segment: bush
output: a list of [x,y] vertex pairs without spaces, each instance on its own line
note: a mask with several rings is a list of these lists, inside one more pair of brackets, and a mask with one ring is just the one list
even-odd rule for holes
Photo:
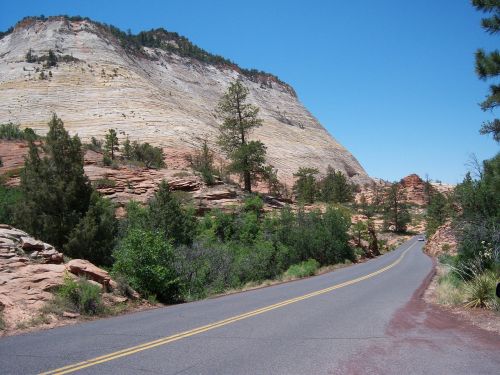
[[125,152],[124,155],[129,154],[129,160],[138,161],[144,163],[147,168],[161,168],[166,167],[164,160],[164,154],[162,149],[158,147],[153,146],[148,143],[139,143],[135,141],[131,145],[131,150]]
[[195,151],[193,155],[188,156],[188,160],[192,168],[196,171],[200,173],[203,180],[206,184],[210,186],[215,184],[215,180],[214,153],[209,148],[207,140],[203,140],[201,147]]
[[498,280],[497,275],[492,271],[486,271],[465,283],[466,307],[474,307],[472,308],[481,307],[491,309],[497,309],[500,305],[497,297],[496,296],[496,287]]
[[162,181],[157,191],[150,201],[149,205],[148,224],[149,228],[163,234],[165,239],[173,241],[173,245],[186,244],[190,244],[193,240],[196,228],[196,220],[194,216],[194,212],[184,209],[172,193],[166,181]]
[[290,266],[288,270],[284,273],[285,278],[301,278],[311,276],[315,274],[319,267],[319,263],[313,259],[309,259],[309,260]]
[[21,191],[17,188],[11,188],[1,185],[0,186],[0,223],[14,225],[14,214],[16,209],[16,205],[21,201],[22,197]]
[[346,259],[353,261],[355,260],[354,252],[350,247],[348,243],[349,239],[348,230],[350,226],[350,218],[347,212],[340,208],[329,207],[323,215],[320,211],[306,212],[300,209],[296,215],[289,210],[282,210],[277,220],[277,240],[287,246],[292,253],[290,256],[294,263],[307,260],[311,258],[317,260],[322,265],[334,264],[342,262]]
[[112,269],[116,273],[124,276],[132,288],[136,290],[144,296],[154,295],[160,302],[175,302],[181,300],[181,287],[180,278],[175,268],[175,259],[173,246],[168,242],[164,238],[161,234],[156,232],[138,229],[132,229],[128,233],[114,253],[115,262]]
[[83,315],[96,315],[102,313],[104,310],[101,299],[101,291],[99,286],[91,283],[87,280],[82,278],[76,281],[66,274],[63,284],[62,284],[57,291],[57,296],[66,307]]
[[113,160],[111,158],[108,154],[104,154],[103,157],[102,161],[104,166],[111,166],[113,164]]
[[111,188],[116,186],[116,182],[107,178],[103,178],[96,180],[93,184],[95,188],[99,189],[104,188]]
[[243,207],[244,212],[252,212],[256,214],[259,217],[263,208],[264,204],[261,198],[257,195],[253,195],[245,199]]
[[115,216],[115,205],[108,199],[101,197],[98,193],[94,192],[91,197],[90,205],[85,215],[69,234],[67,242],[64,246],[64,253],[75,258],[83,258],[99,265],[111,266],[112,262],[112,251],[116,243],[116,239],[118,226]]
[[12,123],[0,124],[0,139],[7,140],[35,140],[40,137],[30,128],[26,128],[22,131],[19,126]]
[[[445,273],[438,278],[438,284],[436,288],[436,297],[438,302],[445,305],[453,306],[462,304],[464,300],[463,282],[461,278],[455,273],[451,271],[451,267],[445,267]],[[453,261],[448,258],[445,258],[446,262]],[[443,263],[440,258],[440,262],[444,264],[450,264],[448,263]]]
[[176,249],[176,269],[182,280],[181,284],[183,289],[182,293],[185,299],[190,300],[203,298],[211,294],[221,292],[231,286],[233,281],[233,273],[234,253],[227,244],[215,243],[203,239],[199,239],[190,246],[182,246]]

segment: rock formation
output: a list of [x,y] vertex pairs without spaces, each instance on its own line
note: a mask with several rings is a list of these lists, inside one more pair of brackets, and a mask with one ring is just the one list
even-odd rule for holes
[[[301,166],[314,167],[324,172],[328,165],[343,172],[355,182],[363,184],[371,181],[356,159],[334,139],[300,102],[291,87],[272,76],[262,73],[246,74],[235,65],[209,63],[193,57],[187,57],[177,52],[177,42],[160,29],[153,40],[163,43],[163,48],[141,47],[135,49],[125,46],[111,29],[86,19],[70,19],[63,17],[50,17],[46,19],[29,18],[20,22],[0,40],[0,124],[11,121],[25,127],[31,127],[43,135],[47,130],[46,124],[52,112],[56,112],[63,120],[67,129],[73,134],[77,133],[86,141],[92,136],[102,138],[109,128],[115,128],[122,141],[127,134],[131,140],[138,140],[163,147],[167,154],[181,152],[191,148],[199,138],[208,138],[215,146],[216,126],[219,120],[214,113],[218,100],[231,82],[239,78],[250,90],[250,100],[261,109],[260,115],[265,123],[253,133],[253,137],[264,141],[268,151],[268,162],[278,169],[279,178],[290,186],[295,172]],[[51,49],[59,60],[55,66],[47,66],[47,56]],[[27,62],[26,54],[31,50],[32,54],[44,58],[38,62]]]
[[[43,306],[54,298],[52,292],[63,283],[65,275],[69,275],[73,277],[84,277],[95,282],[106,292],[104,296],[109,302],[124,302],[128,299],[112,294],[118,287],[117,283],[111,279],[108,273],[85,260],[75,259],[64,264],[63,255],[50,245],[33,238],[23,231],[4,224],[0,224],[0,311],[8,329],[13,329],[19,324],[30,320],[37,316]],[[140,298],[136,293],[132,292],[134,298]]]
[[444,253],[445,254],[456,255],[457,251],[457,243],[458,243],[455,232],[452,227],[450,222],[446,222],[446,223],[439,227],[436,231],[428,240],[425,246],[425,251],[431,256],[436,257]]

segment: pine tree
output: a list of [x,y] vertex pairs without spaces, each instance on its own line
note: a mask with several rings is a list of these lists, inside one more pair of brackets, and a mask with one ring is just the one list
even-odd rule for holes
[[[500,50],[495,50],[488,53],[481,49],[476,52],[476,72],[480,79],[485,80],[498,77],[500,73]],[[492,14],[491,17],[483,18],[481,23],[483,28],[490,34],[494,35],[500,33],[500,0],[473,0],[472,3],[478,10],[488,14]],[[500,104],[500,85],[493,83],[490,87],[490,93],[485,100],[481,104],[481,108],[485,111],[494,109]],[[491,121],[484,122],[479,133],[483,134],[492,134],[495,141],[500,142],[500,120],[495,118]]]
[[122,145],[122,155],[125,160],[131,160],[133,156],[133,149],[130,141],[128,137],[128,135]]
[[405,198],[404,191],[398,182],[391,184],[386,199],[384,209],[384,226],[387,228],[394,225],[394,231],[398,233],[405,232],[407,225],[411,220]]
[[258,118],[259,108],[246,102],[249,91],[239,80],[230,84],[227,91],[220,100],[218,107],[218,113],[223,117],[223,122],[219,127],[220,134],[218,140],[221,147],[231,161],[229,168],[233,172],[240,173],[244,182],[244,191],[251,192],[252,185],[257,175],[261,174],[265,162],[266,148],[262,142],[258,141],[249,141],[248,138],[251,130],[262,125],[262,120]]
[[298,201],[302,203],[314,203],[315,199],[317,198],[318,192],[316,177],[315,176],[320,172],[314,168],[306,168],[302,167],[293,175],[298,178],[294,185],[293,189]]
[[84,173],[84,159],[79,136],[70,137],[61,120],[54,114],[49,123],[49,131],[42,147],[43,157],[41,157],[38,149],[32,140],[29,144],[29,153],[25,160],[25,166],[21,176],[21,189],[23,197],[16,212],[15,220],[21,227],[31,234],[61,249],[68,239],[68,235],[78,223],[88,209],[92,190],[90,182]]
[[149,221],[150,229],[162,233],[166,239],[172,241],[174,245],[178,245],[182,244],[189,245],[193,240],[195,228],[195,219],[193,215],[182,208],[178,200],[172,195],[167,181],[162,181],[159,186],[158,190],[151,200],[149,206]]
[[114,152],[119,150],[119,143],[117,135],[115,130],[113,129],[109,129],[107,134],[105,136],[105,143],[104,148],[108,153],[110,156],[113,161],[114,159]]
[[336,171],[330,166],[328,166],[327,173],[325,177],[320,181],[321,191],[321,197],[324,202],[333,203],[344,203],[352,201],[354,198],[352,185],[348,181],[346,176],[340,171]]
[[89,208],[85,215],[74,229],[70,233],[67,242],[64,247],[64,253],[74,258],[82,258],[90,261],[96,264],[110,266],[112,263],[111,255],[116,243],[118,224],[115,214],[115,208],[112,202],[108,199],[100,197],[98,193],[94,192],[91,197]]

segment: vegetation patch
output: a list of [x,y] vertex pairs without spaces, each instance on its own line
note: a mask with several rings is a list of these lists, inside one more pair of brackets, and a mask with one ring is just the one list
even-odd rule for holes
[[20,126],[12,123],[7,123],[5,124],[0,124],[0,139],[7,140],[36,140],[41,138],[34,132],[34,130],[30,128],[26,128],[21,131]]
[[83,278],[76,280],[67,275],[65,276],[63,284],[58,289],[53,303],[55,307],[54,311],[69,311],[78,313],[82,315],[89,316],[98,315],[104,313],[104,306],[101,299],[101,288],[97,285]]
[[284,274],[284,279],[294,279],[306,277],[314,275],[319,268],[319,263],[314,259],[309,259],[309,260],[290,266]]
[[116,182],[113,180],[106,178],[102,178],[97,180],[93,183],[95,188],[98,189],[108,188],[112,188],[116,186]]

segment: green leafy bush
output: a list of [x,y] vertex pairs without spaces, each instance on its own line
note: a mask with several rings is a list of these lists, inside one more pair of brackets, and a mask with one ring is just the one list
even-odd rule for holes
[[175,262],[174,248],[170,243],[166,241],[162,234],[152,231],[137,229],[132,229],[127,234],[114,253],[115,262],[112,269],[116,273],[124,276],[132,287],[144,296],[154,295],[162,302],[175,302],[181,300],[181,289],[180,278],[174,266]]
[[314,275],[316,271],[317,271],[319,267],[319,263],[313,259],[309,259],[309,260],[290,266],[288,270],[284,273],[285,278],[301,278]]

